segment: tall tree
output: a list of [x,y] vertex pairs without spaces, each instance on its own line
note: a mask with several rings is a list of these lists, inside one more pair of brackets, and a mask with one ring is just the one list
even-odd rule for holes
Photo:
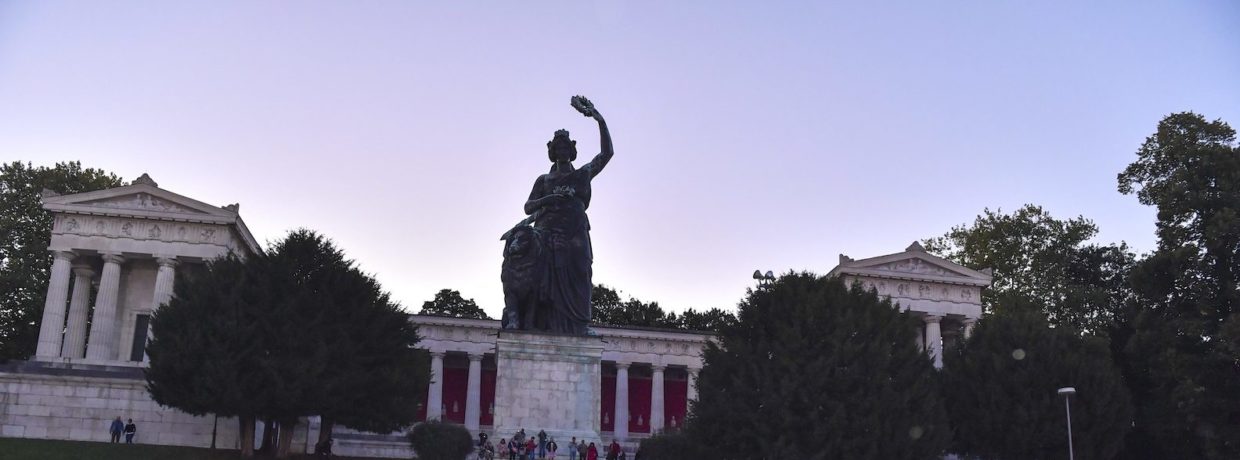
[[740,305],[738,323],[721,331],[717,342],[708,343],[697,383],[699,399],[692,407],[685,428],[687,436],[711,458],[736,459],[775,458],[923,459],[936,457],[946,448],[950,433],[930,357],[913,343],[917,320],[873,292],[847,286],[840,280],[803,273],[784,275],[770,285],[752,291]]
[[481,309],[473,299],[464,299],[458,290],[443,289],[436,293],[433,299],[423,303],[419,314],[462,318],[485,319],[490,319],[488,315]]
[[1209,121],[1196,113],[1177,113],[1165,117],[1137,151],[1137,160],[1117,176],[1120,193],[1137,195],[1140,203],[1157,207],[1158,250],[1134,269],[1133,280],[1142,307],[1137,322],[1137,332],[1127,346],[1127,371],[1138,404],[1137,427],[1158,442],[1153,449],[1182,458],[1240,458],[1240,363],[1235,350],[1240,349],[1240,286],[1240,151],[1233,128],[1221,120]]
[[265,307],[275,301],[270,278],[251,262],[247,263],[233,256],[208,262],[205,269],[191,275],[188,270],[178,270],[173,296],[168,304],[156,311],[151,320],[152,339],[146,347],[151,364],[146,370],[147,389],[155,402],[197,416],[213,414],[240,419],[240,441],[243,457],[252,456],[255,424],[262,398],[256,389],[266,385],[259,359],[266,340],[263,317]]
[[[1082,216],[1061,221],[1037,205],[1027,205],[1010,214],[985,209],[971,225],[956,226],[942,236],[925,240],[924,244],[928,251],[974,269],[993,269],[994,284],[983,292],[983,304],[988,312],[999,312],[1014,305],[1039,308],[1053,324],[1069,327],[1087,333],[1106,333],[1122,322],[1125,303],[1131,294],[1125,280],[1136,258],[1125,244],[1103,246],[1086,243],[1098,234],[1097,225]],[[1024,301],[1005,305],[995,300],[1019,295]]]
[[418,341],[415,327],[371,277],[364,274],[325,237],[300,229],[276,244],[271,253],[240,261],[232,257],[210,263],[203,275],[178,280],[174,299],[155,314],[147,378],[149,391],[157,402],[197,415],[209,413],[241,417],[243,446],[250,447],[255,419],[274,420],[280,426],[277,457],[287,456],[298,417],[322,414],[328,431],[335,422],[354,428],[386,432],[412,424],[421,391],[429,380],[429,362],[415,347]]
[[[1098,337],[1082,336],[1065,327],[1052,328],[1035,307],[1009,309],[1010,313],[991,314],[980,321],[969,339],[945,351],[942,388],[955,435],[953,450],[968,458],[1023,459],[1059,458],[1068,450],[1065,406],[1056,389],[1073,386],[1078,393],[1071,402],[1075,457],[1081,459],[1113,459],[1120,450],[1132,420],[1131,402],[1120,372],[1112,361],[1107,340]],[[1016,297],[1009,301],[1022,302],[1026,300]]]
[[40,197],[44,189],[60,194],[78,193],[122,186],[122,181],[116,175],[92,168],[83,168],[79,162],[58,163],[51,167],[34,167],[30,163],[14,162],[0,165],[0,362],[12,359],[26,359],[35,352],[52,259],[47,250],[50,241],[52,222],[51,214],[42,209]]

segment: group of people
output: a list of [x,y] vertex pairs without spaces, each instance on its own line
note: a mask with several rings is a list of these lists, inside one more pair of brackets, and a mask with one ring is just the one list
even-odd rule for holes
[[[500,439],[497,445],[488,440],[486,434],[480,434],[476,451],[478,460],[555,460],[561,453],[561,446],[542,429],[536,436],[527,436],[523,428],[508,439]],[[569,460],[600,460],[600,451],[595,443],[573,437],[563,449]],[[618,442],[614,440],[603,453],[605,460],[628,460],[626,452]],[[640,460],[640,450],[634,455],[633,460]]]
[[127,444],[132,444],[134,436],[136,435],[136,426],[131,418],[127,423],[122,422],[121,417],[117,416],[111,423],[109,430],[112,443],[118,443],[123,433]]

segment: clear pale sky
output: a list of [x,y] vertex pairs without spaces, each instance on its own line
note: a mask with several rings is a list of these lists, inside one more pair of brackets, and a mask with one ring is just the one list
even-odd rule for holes
[[1153,249],[1153,211],[1116,192],[1116,176],[1164,115],[1187,109],[1240,126],[1240,4],[1233,1],[1135,2],[857,2],[851,5],[760,2],[75,2],[0,1],[0,160],[49,164],[73,159],[132,179],[146,171],[166,189],[217,205],[241,202],[241,214],[259,241],[273,241],[292,228],[307,227],[330,236],[413,312],[440,288],[458,289],[496,316],[502,307],[499,235],[522,218],[522,205],[536,176],[548,170],[545,144],[557,128],[572,130],[584,162],[599,149],[597,128],[568,105],[571,94],[591,97],[611,125],[617,156],[595,182],[590,214],[595,251],[594,280],[669,309],[734,307],[749,286],[753,269],[829,271],[842,253],[863,258],[890,253],[972,219],[986,207],[1011,210],[1025,203],[1041,204],[1059,218],[1085,215],[1101,226],[1100,242],[1126,241],[1142,252]]

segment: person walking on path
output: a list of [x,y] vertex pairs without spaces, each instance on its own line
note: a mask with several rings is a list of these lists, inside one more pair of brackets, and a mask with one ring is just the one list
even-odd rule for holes
[[538,457],[541,459],[546,458],[547,450],[547,442],[548,436],[544,429],[539,431],[538,436]]
[[111,437],[111,443],[118,443],[124,428],[124,424],[122,421],[121,417],[117,416],[111,423],[109,430]]
[[577,442],[575,437],[572,438],[568,447],[569,460],[577,460],[578,452],[578,447]]
[[598,460],[598,452],[597,448],[594,443],[590,442],[588,447],[586,456],[586,460]]
[[136,434],[136,425],[134,424],[132,419],[128,419],[128,424],[125,425],[124,430],[126,444],[133,444],[133,439]]
[[621,448],[617,440],[613,439],[613,441],[607,449],[606,456],[606,460],[617,460],[620,454]]
[[556,454],[557,454],[558,446],[552,437],[547,444],[546,449],[547,458],[551,460],[555,460]]

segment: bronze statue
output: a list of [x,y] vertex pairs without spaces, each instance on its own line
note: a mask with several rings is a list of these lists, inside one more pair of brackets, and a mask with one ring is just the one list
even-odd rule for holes
[[570,139],[568,131],[560,129],[547,144],[549,158],[553,164],[549,172],[537,178],[524,208],[527,218],[500,238],[506,242],[501,277],[504,286],[505,306],[502,322],[503,328],[583,335],[589,333],[588,325],[591,319],[592,251],[589,233],[590,226],[586,213],[591,199],[591,180],[603,170],[613,156],[612,142],[605,120],[589,100],[582,96],[573,96],[570,104],[585,116],[597,120],[600,129],[601,152],[582,168],[574,168],[572,162],[577,157],[576,142]]

